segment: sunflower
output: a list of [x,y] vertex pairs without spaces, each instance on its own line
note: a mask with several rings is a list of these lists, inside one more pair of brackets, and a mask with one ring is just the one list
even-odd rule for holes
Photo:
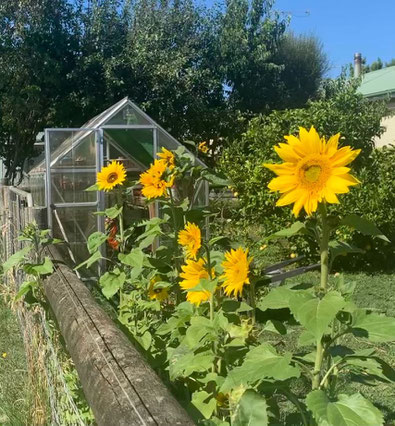
[[202,141],[198,146],[198,150],[205,154],[207,154],[209,150],[208,145],[207,147],[207,143],[206,141]]
[[103,167],[101,171],[97,173],[97,183],[99,190],[107,191],[111,190],[116,186],[121,184],[125,181],[126,177],[126,171],[123,165],[116,161],[112,161],[107,167]]
[[236,250],[232,249],[225,253],[225,261],[221,263],[224,269],[224,274],[220,277],[224,282],[222,286],[226,295],[231,296],[232,294],[236,297],[242,293],[244,284],[250,284],[248,275],[249,273],[249,265],[253,259],[248,257],[248,249],[244,250],[240,247]]
[[[192,289],[198,285],[201,279],[209,279],[209,274],[205,267],[205,263],[204,259],[200,259],[196,261],[190,259],[186,260],[186,264],[182,266],[182,271],[179,276],[185,280],[180,282],[180,287],[184,290],[188,290]],[[201,302],[209,300],[212,294],[208,291],[204,290],[202,291],[188,291],[187,296],[187,300],[191,303],[199,306]]]
[[193,223],[187,222],[184,229],[179,232],[178,237],[178,243],[185,247],[186,255],[187,258],[191,258],[196,260],[197,253],[201,246],[201,231],[199,227]]
[[168,292],[166,288],[155,288],[155,284],[161,280],[159,276],[156,276],[150,280],[150,284],[148,292],[150,300],[154,300],[155,299],[161,302],[168,298]]
[[143,185],[142,194],[149,199],[154,198],[160,197],[168,195],[167,189],[173,185],[174,176],[170,176],[169,181],[165,180],[163,176],[167,169],[166,162],[163,160],[155,160],[149,169],[140,175],[140,183]]
[[162,148],[162,152],[158,153],[157,152],[157,156],[165,162],[167,167],[171,170],[174,169],[175,165],[175,158],[174,154],[170,151],[163,147]]
[[338,148],[340,134],[333,135],[326,143],[325,138],[320,138],[313,126],[309,131],[301,127],[299,133],[299,138],[291,135],[285,137],[288,143],[281,143],[273,148],[285,162],[281,164],[263,164],[279,176],[271,180],[268,186],[271,191],[280,191],[282,195],[275,205],[282,206],[294,203],[293,212],[296,218],[303,206],[308,216],[317,210],[318,202],[340,203],[336,194],[349,193],[349,186],[358,185],[359,180],[349,174],[350,168],[344,166],[352,162],[361,151],[355,150],[348,146]]

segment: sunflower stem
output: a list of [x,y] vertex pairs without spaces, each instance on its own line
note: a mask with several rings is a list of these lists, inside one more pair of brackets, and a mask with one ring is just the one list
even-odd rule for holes
[[256,319],[256,307],[255,288],[255,283],[254,279],[251,280],[250,289],[250,303],[252,308],[252,325],[255,325]]
[[327,212],[326,203],[320,204],[321,210],[322,232],[320,244],[321,262],[321,287],[324,291],[327,289],[329,270],[329,247],[330,229],[327,216]]
[[[330,227],[328,221],[326,203],[321,203],[320,207],[322,230],[321,238],[320,243],[321,265],[321,277],[320,288],[324,291],[326,291],[328,283],[329,265],[329,247]],[[320,377],[322,364],[324,356],[324,347],[322,342],[322,338],[317,340],[316,355],[313,373],[312,389],[318,389],[320,385]]]

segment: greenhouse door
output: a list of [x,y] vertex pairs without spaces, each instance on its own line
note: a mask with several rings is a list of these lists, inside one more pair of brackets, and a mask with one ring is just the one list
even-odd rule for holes
[[85,191],[96,182],[96,174],[101,169],[103,162],[103,139],[101,130],[87,128],[69,129],[45,129],[46,168],[46,202],[48,217],[48,225],[54,237],[67,241],[67,252],[73,263],[77,264],[87,259],[89,255],[86,244],[89,235],[98,230],[103,231],[104,226],[103,217],[93,214],[102,208],[103,202],[101,193],[97,191]]

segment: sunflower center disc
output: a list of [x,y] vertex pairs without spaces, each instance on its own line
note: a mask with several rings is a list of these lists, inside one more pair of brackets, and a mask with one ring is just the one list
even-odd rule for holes
[[117,173],[113,172],[108,175],[107,180],[108,183],[112,183],[116,181],[118,177]]
[[318,181],[320,177],[321,173],[322,170],[320,166],[316,165],[315,165],[308,167],[304,172],[304,176],[307,181],[311,183],[314,183]]

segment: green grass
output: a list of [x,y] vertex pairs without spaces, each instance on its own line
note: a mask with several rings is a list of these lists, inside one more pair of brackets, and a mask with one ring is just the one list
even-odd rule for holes
[[28,378],[24,347],[22,338],[17,319],[11,310],[5,305],[0,295],[0,424],[4,425],[21,426],[29,424],[29,409]]

